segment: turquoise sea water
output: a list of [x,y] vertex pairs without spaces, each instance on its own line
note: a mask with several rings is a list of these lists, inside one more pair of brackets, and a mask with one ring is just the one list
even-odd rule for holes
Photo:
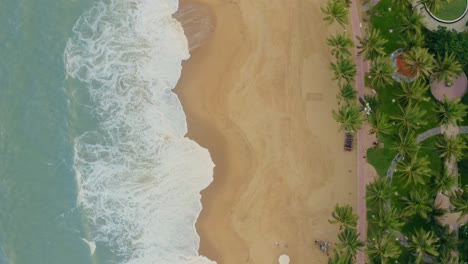
[[72,136],[68,98],[65,88],[65,69],[63,63],[63,52],[72,27],[78,17],[91,5],[91,1],[49,0],[26,0],[22,1],[0,0],[0,173],[0,255],[0,263],[90,263],[88,246],[79,238],[84,236],[79,211],[73,209],[76,205],[76,186],[74,173],[72,168],[73,160]]
[[[185,116],[177,98],[171,91],[179,78],[182,60],[188,57],[185,37],[179,25],[170,15],[177,9],[177,0],[116,0],[102,1],[80,0],[0,0],[0,264],[41,264],[132,263],[147,264],[212,263],[197,254],[199,240],[193,224],[201,209],[199,193],[211,180],[213,165],[207,151],[185,137],[186,131]],[[90,257],[90,247],[86,241],[97,246],[94,255]]]

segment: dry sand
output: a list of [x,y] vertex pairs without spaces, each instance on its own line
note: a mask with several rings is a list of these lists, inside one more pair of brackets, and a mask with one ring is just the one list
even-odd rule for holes
[[[188,118],[189,137],[209,150],[216,165],[213,183],[202,192],[203,209],[196,226],[201,238],[200,253],[221,264],[255,263],[260,264],[278,263],[278,257],[284,253],[291,257],[291,263],[326,263],[326,256],[322,254],[314,243],[315,239],[335,241],[339,229],[327,222],[335,203],[356,205],[356,152],[343,152],[344,133],[338,131],[338,124],[332,119],[331,112],[336,106],[337,85],[331,81],[329,66],[331,58],[325,39],[335,28],[323,23],[319,7],[324,4],[325,0],[197,0],[209,7],[216,20],[214,32],[204,45],[192,52],[192,57],[183,64],[182,77],[176,89]],[[183,6],[193,0],[181,0]],[[194,32],[186,32],[189,38]]]

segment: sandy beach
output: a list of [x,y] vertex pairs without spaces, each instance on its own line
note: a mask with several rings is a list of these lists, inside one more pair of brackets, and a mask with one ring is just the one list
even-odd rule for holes
[[[258,263],[276,263],[281,254],[289,255],[292,263],[327,263],[327,257],[314,245],[314,239],[335,241],[339,229],[327,222],[335,203],[357,206],[356,152],[343,152],[343,132],[338,132],[338,125],[332,118],[331,111],[336,108],[337,85],[333,81],[328,65],[332,59],[324,39],[339,27],[325,25],[320,9],[325,0],[196,0],[212,14],[214,23],[213,32],[205,44],[191,52],[191,58],[183,63],[182,76],[176,89],[186,113],[190,138],[209,150],[216,165],[212,184],[202,192],[203,209],[196,225],[201,240],[199,253],[221,264]],[[181,0],[181,5],[194,4],[193,0]],[[195,32],[185,32],[189,39]]]

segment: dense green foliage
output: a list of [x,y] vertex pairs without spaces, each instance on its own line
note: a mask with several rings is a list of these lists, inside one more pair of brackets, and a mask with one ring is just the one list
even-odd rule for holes
[[456,30],[449,30],[444,27],[440,27],[435,31],[424,30],[425,40],[426,38],[425,44],[431,53],[436,54],[440,54],[453,53],[457,61],[461,63],[465,72],[468,72],[468,34],[455,31]]

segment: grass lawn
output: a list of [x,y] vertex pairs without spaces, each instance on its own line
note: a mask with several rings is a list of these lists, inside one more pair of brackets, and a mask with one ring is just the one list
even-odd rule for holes
[[468,1],[466,0],[451,0],[450,2],[442,5],[441,9],[436,12],[432,12],[434,16],[435,16],[440,19],[444,20],[448,20],[448,21],[457,19],[458,18],[462,15],[466,8],[467,3]]
[[[390,0],[382,0],[371,10],[371,19],[370,21],[374,28],[379,29],[382,37],[388,40],[385,46],[385,50],[389,55],[391,53],[400,47],[398,44],[400,40],[399,34],[396,29],[397,26],[400,22],[400,15],[404,11],[394,6]],[[390,32],[391,29],[394,32]],[[389,7],[391,9],[389,12]]]

